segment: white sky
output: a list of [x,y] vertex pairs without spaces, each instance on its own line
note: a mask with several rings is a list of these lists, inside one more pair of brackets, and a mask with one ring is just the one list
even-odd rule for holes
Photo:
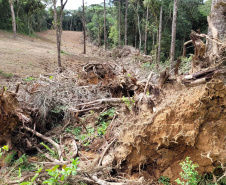
[[[78,8],[78,7],[82,6],[82,2],[84,1],[81,0],[68,0],[67,5],[66,3],[65,9],[77,10]],[[102,3],[104,1],[102,0],[85,0],[85,5],[98,4]],[[60,0],[58,0],[57,3],[58,6],[60,2]]]

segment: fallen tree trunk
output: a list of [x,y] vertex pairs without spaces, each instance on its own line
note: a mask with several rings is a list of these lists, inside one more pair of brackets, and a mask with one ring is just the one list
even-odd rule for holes
[[[203,84],[209,81],[213,78],[215,77],[217,78],[221,78],[221,75],[225,79],[226,69],[225,67],[218,67],[220,66],[212,68],[211,68],[201,71],[194,73],[193,74],[184,76],[182,79],[183,84],[187,86],[193,86]],[[222,80],[224,80],[223,78]]]

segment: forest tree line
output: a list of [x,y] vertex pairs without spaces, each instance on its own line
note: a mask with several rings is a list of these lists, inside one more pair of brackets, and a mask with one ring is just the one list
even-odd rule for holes
[[[147,54],[155,54],[157,57],[157,52],[159,44],[159,34],[161,34],[161,61],[164,61],[168,59],[170,55],[171,36],[172,28],[174,0],[106,0],[106,29],[107,47],[110,48],[120,45],[130,45],[135,47]],[[12,30],[12,25],[11,4],[13,5],[15,16],[17,32],[31,35],[37,32],[49,29],[53,29],[54,19],[53,1],[27,0],[0,0],[0,10],[1,14],[0,19],[0,29],[7,30]],[[211,7],[211,0],[178,0],[176,32],[176,43],[175,56],[178,56],[182,54],[183,44],[188,40],[191,30],[201,30],[202,33],[207,33],[208,28],[207,15],[209,15]],[[87,34],[91,42],[98,46],[104,45],[104,3],[85,6],[85,21]],[[83,8],[82,6],[76,10],[63,10],[62,21],[62,30],[83,31]],[[56,7],[59,12],[61,7]],[[161,24],[161,31],[159,28]]]

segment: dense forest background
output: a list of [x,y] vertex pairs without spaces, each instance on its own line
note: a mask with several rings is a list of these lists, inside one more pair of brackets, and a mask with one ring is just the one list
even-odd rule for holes
[[[162,62],[166,61],[169,57],[170,46],[173,15],[173,0],[128,0],[128,8],[127,25],[125,19],[126,11],[126,1],[120,0],[108,0],[106,6],[106,26],[108,49],[116,46],[125,44],[125,24],[127,27],[127,44],[139,48],[141,40],[141,51],[145,51],[146,54],[156,54],[158,46],[158,41],[160,14],[160,10],[162,5],[162,29],[161,52],[161,60]],[[17,30],[18,33],[34,35],[34,33],[49,29],[53,29],[54,11],[51,1],[29,0],[14,0],[13,2],[16,20]],[[185,41],[190,40],[189,37],[190,31],[200,29],[202,33],[207,33],[208,28],[207,19],[207,15],[209,15],[211,7],[211,0],[180,0],[178,3],[177,28],[176,37],[176,56],[182,55],[183,45]],[[95,5],[85,6],[85,18],[87,34],[91,42],[98,46],[102,46],[104,43],[104,4],[93,4]],[[81,6],[78,10],[64,10],[62,26],[63,30],[78,31],[83,31],[82,16],[83,10]],[[9,0],[0,0],[0,10],[1,14],[0,19],[0,29],[7,30],[12,30],[12,20]],[[145,39],[146,41],[146,50],[145,47]],[[193,48],[189,48],[190,49],[191,53]],[[58,6],[58,11],[61,9]]]

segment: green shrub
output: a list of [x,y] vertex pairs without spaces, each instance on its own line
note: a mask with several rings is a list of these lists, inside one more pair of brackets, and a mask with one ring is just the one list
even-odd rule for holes
[[158,181],[158,183],[165,185],[170,185],[170,178],[166,176],[161,176]]
[[180,164],[183,172],[180,173],[181,177],[181,179],[183,179],[186,181],[181,181],[179,178],[176,180],[177,184],[186,185],[197,185],[198,183],[198,172],[194,169],[198,167],[198,164],[192,164],[192,160],[191,162],[190,157],[188,157],[181,163]]

